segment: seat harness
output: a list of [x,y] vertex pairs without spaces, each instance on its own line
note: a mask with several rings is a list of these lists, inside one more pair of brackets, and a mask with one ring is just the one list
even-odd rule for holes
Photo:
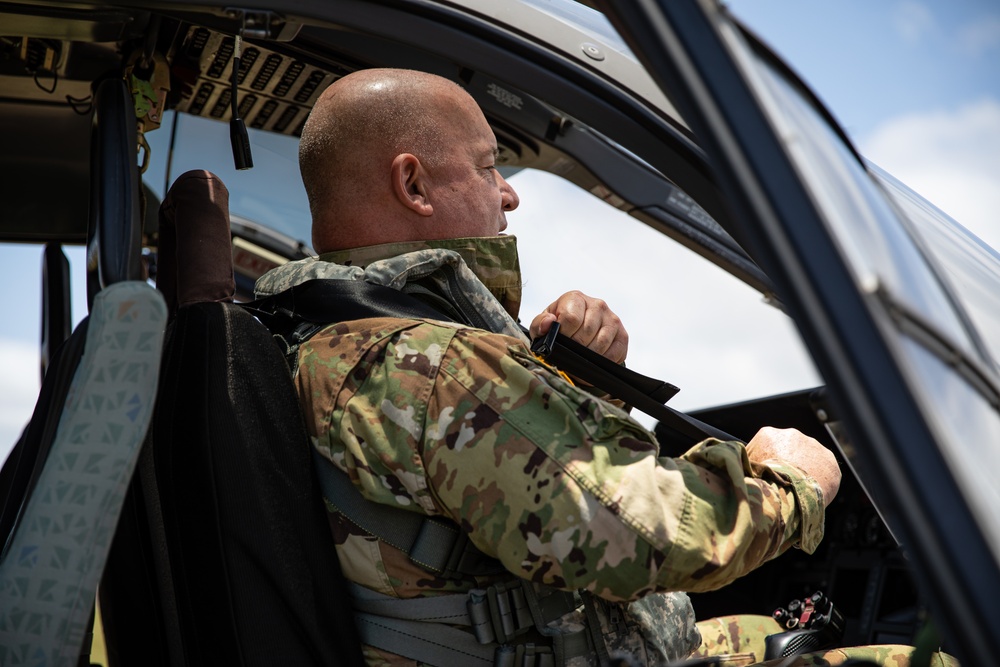
[[[513,578],[480,590],[405,600],[381,594],[351,583],[355,616],[362,641],[370,646],[431,664],[466,664],[501,667],[559,667],[576,657],[593,656],[601,665],[609,660],[595,606],[603,603],[585,591],[571,593]],[[474,325],[479,318],[463,314],[455,305],[418,290],[414,295],[363,281],[313,279],[261,300],[241,305],[269,328],[294,373],[299,347],[320,330],[336,322],[379,317],[442,320]],[[403,551],[417,565],[442,577],[510,575],[500,562],[476,548],[457,524],[441,518],[422,515],[367,500],[346,475],[313,449],[315,468],[325,500],[342,515],[367,533]],[[734,438],[662,404],[678,391],[672,384],[637,374],[559,334],[555,325],[548,335],[534,340],[531,350],[543,360],[647,412],[669,426],[674,448],[687,447],[707,437]],[[584,630],[563,632],[547,625],[582,606],[587,619]]]
[[[385,316],[416,319],[445,320],[484,329],[482,318],[471,308],[462,309],[416,285],[412,295],[392,288],[366,282],[329,279],[313,279],[292,287],[278,294],[242,305],[266,325],[282,345],[291,368],[295,367],[298,346],[321,329],[334,322]],[[559,333],[556,322],[548,333],[532,341],[531,351],[546,362],[659,420],[661,455],[677,456],[694,444],[709,437],[730,441],[738,438],[664,404],[680,390],[670,383],[644,375],[616,363]]]

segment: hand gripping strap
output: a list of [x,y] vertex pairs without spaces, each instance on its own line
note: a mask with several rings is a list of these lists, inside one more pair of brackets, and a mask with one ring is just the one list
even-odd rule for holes
[[637,373],[617,364],[571,339],[558,333],[557,321],[546,336],[537,338],[532,342],[531,351],[545,361],[574,377],[589,383],[660,421],[661,431],[669,435],[671,441],[660,443],[666,448],[665,455],[679,455],[696,443],[709,437],[730,441],[739,439],[712,426],[663,404],[679,391],[671,384]]
[[[382,316],[453,321],[452,317],[410,295],[388,287],[357,281],[314,279],[300,284],[278,294],[242,306],[259,318],[275,334],[288,341],[294,338],[294,346],[285,351],[294,355],[303,337],[291,335],[302,322],[322,324]],[[531,350],[559,369],[602,389],[613,396],[661,421],[662,432],[670,435],[669,450],[664,454],[677,455],[708,436],[724,440],[739,440],[733,436],[664,405],[679,390],[667,382],[642,375],[617,364],[560,334],[554,324],[549,334],[534,341]],[[311,329],[310,335],[318,329]]]

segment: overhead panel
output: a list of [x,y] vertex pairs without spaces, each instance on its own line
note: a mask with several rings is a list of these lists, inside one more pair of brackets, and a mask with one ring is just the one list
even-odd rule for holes
[[[239,113],[248,127],[290,135],[299,136],[310,109],[318,97],[338,76],[291,56],[271,50],[257,44],[244,42],[237,79]],[[235,51],[235,39],[200,27],[191,27],[174,54],[172,70],[175,82],[180,81],[179,96],[172,107],[181,112],[226,121],[231,118],[232,96],[231,78]]]

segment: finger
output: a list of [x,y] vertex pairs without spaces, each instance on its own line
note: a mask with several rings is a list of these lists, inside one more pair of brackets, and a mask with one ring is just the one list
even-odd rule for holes
[[[588,297],[584,302],[585,308],[583,315],[583,320],[572,336],[573,340],[595,351],[603,352],[614,338],[616,331],[605,332],[602,340],[598,342],[598,336],[605,327],[615,328],[620,323],[604,301]],[[595,346],[600,346],[600,350]]]
[[601,354],[614,362],[620,364],[626,360],[628,348],[628,335],[624,328],[619,326],[614,337],[611,342]]
[[561,334],[569,337],[576,342],[612,360],[616,363],[621,363],[627,356],[628,336],[618,316],[614,314],[603,300],[590,297],[578,291],[572,291],[564,294],[546,308],[544,312],[534,318],[529,328],[532,337],[537,337],[548,332],[553,321],[559,321]]
[[[613,329],[620,326],[620,321],[603,300],[590,297],[578,292],[570,292],[560,299],[556,313],[563,332],[577,342],[591,349],[595,349],[595,340],[603,327],[609,326]],[[605,339],[600,342],[600,352],[605,351],[616,334],[616,330],[604,334]]]
[[[605,354],[617,337],[621,326],[620,320],[609,311],[602,316],[596,312],[589,311],[584,324],[580,327],[575,340],[592,350],[601,354]],[[589,334],[592,329],[593,335]]]
[[571,291],[558,298],[547,310],[554,313],[560,324],[560,332],[565,335],[577,340],[577,334],[584,323],[588,308],[587,297],[578,291]]
[[554,313],[546,311],[536,316],[532,321],[529,328],[531,338],[536,338],[546,334],[550,329],[553,322],[557,321],[557,317]]

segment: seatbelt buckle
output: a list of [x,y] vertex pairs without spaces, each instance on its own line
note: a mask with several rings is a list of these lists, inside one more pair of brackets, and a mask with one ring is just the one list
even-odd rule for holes
[[534,624],[523,589],[519,581],[499,583],[484,589],[473,589],[469,594],[467,607],[473,630],[477,640],[482,644],[495,643],[505,644],[513,638],[527,632]]
[[560,370],[551,363],[547,361],[548,356],[553,352],[557,344],[557,338],[559,333],[560,325],[558,321],[551,323],[549,331],[545,335],[533,339],[531,342],[530,350],[536,361],[546,368],[560,376],[571,385],[576,385],[568,374]]
[[543,336],[535,338],[531,341],[531,352],[538,358],[544,361],[555,348],[560,327],[560,323],[556,321],[551,324],[547,333]]
[[499,647],[495,653],[494,667],[556,667],[555,655],[551,647],[530,643],[514,645],[506,645]]

